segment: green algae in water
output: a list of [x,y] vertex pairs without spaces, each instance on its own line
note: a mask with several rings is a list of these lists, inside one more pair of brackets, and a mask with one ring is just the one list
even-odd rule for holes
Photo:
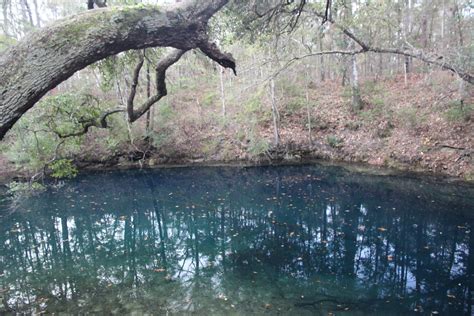
[[472,294],[474,283],[474,199],[472,187],[434,183],[420,179],[370,176],[347,172],[341,168],[316,166],[237,168],[190,168],[161,170],[104,172],[83,175],[59,187],[21,201],[14,212],[4,203],[0,225],[0,312],[79,314],[118,314],[279,315],[381,315],[419,314],[466,315],[472,314]]

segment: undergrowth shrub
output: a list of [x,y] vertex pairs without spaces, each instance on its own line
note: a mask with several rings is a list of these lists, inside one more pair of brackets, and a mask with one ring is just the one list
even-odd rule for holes
[[337,136],[335,135],[329,135],[326,137],[326,141],[329,146],[333,148],[341,148],[343,145],[343,140]]
[[406,107],[408,108],[403,108],[397,113],[400,124],[406,128],[407,129],[412,130],[416,130],[426,119],[426,118],[425,114],[420,112],[418,109],[414,108]]
[[474,104],[466,104],[462,105],[458,100],[457,102],[453,102],[450,106],[445,112],[445,116],[448,121],[453,122],[467,122],[471,119],[474,114]]
[[56,179],[58,179],[73,178],[77,176],[78,172],[78,171],[71,159],[60,159],[55,161],[54,161],[48,165],[49,169],[52,171],[51,176]]

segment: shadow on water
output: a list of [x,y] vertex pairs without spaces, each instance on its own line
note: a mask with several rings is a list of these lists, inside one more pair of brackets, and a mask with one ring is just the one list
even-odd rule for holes
[[366,176],[334,168],[315,165],[311,166],[243,168],[191,168],[145,171],[120,171],[84,175],[60,188],[21,201],[16,212],[9,216],[5,206],[0,225],[0,308],[3,313],[14,312],[82,313],[86,312],[210,314],[267,314],[326,315],[330,312],[345,315],[388,314],[430,314],[471,315],[474,274],[474,192],[472,187],[432,183],[418,179]]

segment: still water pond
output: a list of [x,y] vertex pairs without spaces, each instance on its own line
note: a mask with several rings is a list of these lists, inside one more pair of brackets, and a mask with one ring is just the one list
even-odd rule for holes
[[162,170],[105,172],[83,175],[59,188],[50,189],[42,194],[22,200],[13,208],[4,202],[0,215],[0,313],[10,312],[76,314],[80,313],[115,314],[278,315],[381,315],[419,314],[432,315],[472,315],[474,288],[474,192],[472,187],[434,183],[427,180],[354,174],[339,168],[314,165],[293,167],[233,168],[189,168]]

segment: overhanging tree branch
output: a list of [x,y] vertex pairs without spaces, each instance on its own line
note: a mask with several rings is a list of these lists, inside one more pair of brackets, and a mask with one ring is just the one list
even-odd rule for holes
[[86,122],[82,122],[82,126],[80,130],[75,132],[72,132],[64,134],[57,131],[53,131],[58,137],[63,139],[65,138],[81,136],[87,133],[91,127],[104,128],[108,128],[107,118],[111,115],[116,113],[125,112],[125,107],[119,107],[117,108],[108,110],[104,112],[100,115],[98,119],[90,120]]
[[0,139],[2,139],[15,122],[49,91],[81,69],[97,61],[124,51],[152,47],[172,47],[184,51],[199,48],[209,57],[225,67],[232,68],[235,72],[235,62],[231,55],[221,52],[216,46],[209,43],[207,32],[207,20],[230,0],[187,0],[174,7],[161,9],[155,6],[145,6],[141,5],[121,8],[104,8],[88,11],[64,20],[59,21],[48,27],[43,28],[33,33],[0,55]]
[[134,109],[134,100],[138,83],[138,77],[144,61],[144,57],[143,54],[134,70],[133,79],[131,90],[127,103],[127,107],[128,119],[130,122],[134,122],[142,116],[155,104],[165,96],[167,95],[167,91],[166,82],[165,83],[167,69],[178,61],[187,50],[181,50],[175,49],[159,62],[155,68],[156,78],[156,94],[147,99],[138,109]]

